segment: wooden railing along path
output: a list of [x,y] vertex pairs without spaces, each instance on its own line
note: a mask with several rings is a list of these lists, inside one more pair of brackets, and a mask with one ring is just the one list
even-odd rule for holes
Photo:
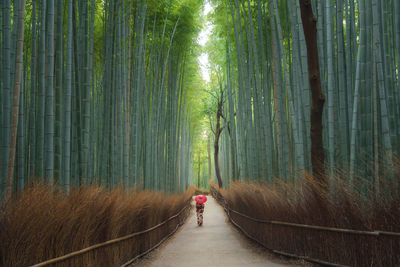
[[[365,231],[310,225],[293,223],[278,221],[257,219],[235,210],[230,207],[219,191],[212,187],[210,190],[213,196],[224,209],[231,223],[235,226],[245,235],[252,240],[275,253],[282,255],[305,260],[311,262],[327,266],[343,267],[344,266],[399,266],[400,262],[400,233],[384,231]],[[372,254],[377,256],[376,258],[366,259],[363,263],[356,261],[354,252],[362,256],[364,250],[372,250]],[[338,245],[338,241],[345,246],[346,240],[357,238],[357,247],[348,249],[344,246],[340,249],[335,249]],[[286,236],[289,231],[292,236],[292,243],[280,239],[280,236],[284,231]],[[342,263],[334,263],[329,261],[330,258],[335,258],[342,259]],[[385,258],[380,258],[381,250],[388,250],[384,254],[389,256]],[[317,239],[314,235],[310,236],[310,231],[319,232]],[[263,235],[259,234],[259,227],[263,227]],[[364,265],[364,262],[371,263],[367,265]],[[303,246],[295,246],[300,244]],[[298,247],[302,247],[301,251]]]
[[[190,213],[191,205],[189,201],[179,212],[160,223],[148,229],[111,240],[102,243],[96,244],[78,251],[73,252],[60,257],[54,258],[31,266],[31,267],[54,266],[58,264],[65,266],[80,266],[78,257],[96,257],[97,253],[116,253],[121,254],[121,252],[110,251],[110,252],[103,251],[99,252],[99,250],[104,249],[108,247],[115,246],[109,250],[118,250],[118,245],[125,245],[124,242],[130,242],[131,244],[136,241],[134,245],[136,251],[138,251],[135,256],[131,254],[120,256],[120,260],[124,260],[121,258],[130,259],[120,266],[127,266],[131,264],[141,257],[147,254],[156,248],[176,232],[179,227],[183,224]],[[160,240],[152,240],[153,242],[149,241],[146,235],[154,231],[162,229],[163,228],[172,229],[169,233]],[[141,241],[134,240],[141,237]],[[103,266],[108,266],[105,262]]]

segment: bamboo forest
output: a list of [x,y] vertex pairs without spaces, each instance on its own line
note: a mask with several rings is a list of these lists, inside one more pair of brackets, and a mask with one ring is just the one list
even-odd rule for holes
[[396,0],[0,0],[0,266],[394,266],[400,266],[400,3]]

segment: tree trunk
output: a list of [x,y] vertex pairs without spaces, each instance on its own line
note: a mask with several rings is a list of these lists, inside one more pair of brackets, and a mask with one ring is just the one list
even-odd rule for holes
[[54,137],[54,177],[58,183],[61,181],[62,149],[62,125],[63,121],[62,116],[62,105],[63,97],[62,93],[63,69],[63,44],[64,40],[63,23],[63,0],[56,3],[56,30],[55,37],[56,41],[55,58],[55,100],[55,114]]
[[44,177],[45,181],[49,183],[53,183],[54,179],[54,123],[55,119],[54,112],[54,45],[54,20],[55,2],[55,0],[47,1],[47,30],[46,34],[48,39],[46,52],[47,56],[46,65],[46,82],[45,89],[46,87],[45,100],[45,127],[44,134],[45,138],[44,149],[45,156],[44,169],[45,167]]
[[327,182],[325,177],[324,156],[322,133],[322,117],[325,98],[323,94],[321,86],[319,62],[317,43],[317,39],[316,19],[314,16],[310,0],[299,0],[301,11],[301,15],[307,47],[308,64],[310,87],[312,95],[311,124],[311,130],[310,134],[311,138],[311,154],[313,175],[325,186]]
[[217,123],[215,132],[214,149],[214,159],[216,175],[218,182],[219,188],[222,188],[222,181],[220,173],[219,165],[218,161],[219,145],[219,137],[222,131],[222,129],[220,123],[220,119],[222,116],[222,115],[223,93],[221,89],[221,96],[218,102],[217,119]]
[[2,125],[1,129],[2,133],[0,142],[1,146],[1,150],[0,175],[1,179],[0,196],[5,192],[7,181],[6,179],[8,162],[8,158],[10,146],[10,132],[11,96],[11,82],[10,78],[11,68],[11,56],[10,58],[11,50],[11,16],[10,18],[11,11],[11,7],[10,0],[2,1],[2,61],[2,74],[1,78],[3,86],[2,87]]
[[16,139],[18,120],[19,109],[20,91],[22,74],[23,56],[24,27],[25,1],[26,0],[21,0],[19,13],[18,32],[17,58],[16,67],[16,74],[14,86],[13,104],[12,115],[13,113],[12,120],[10,146],[8,161],[7,181],[6,188],[6,200],[11,196],[11,189],[13,176],[14,166],[16,147]]
[[63,170],[63,185],[67,193],[70,189],[71,175],[71,164],[70,166],[71,158],[71,103],[72,93],[71,89],[72,85],[72,52],[73,54],[72,45],[72,10],[73,0],[68,0],[68,12],[67,33],[66,56],[65,84],[64,102],[65,108],[64,107],[65,112],[64,114],[65,118],[64,129],[64,148],[63,152],[64,156],[64,162],[65,166]]
[[208,163],[209,177],[209,181],[212,177],[212,173],[211,158],[211,148],[210,141],[210,137],[209,135],[207,139],[207,143],[208,159]]
[[198,158],[198,172],[197,183],[197,187],[200,188],[200,170],[201,166],[200,157],[200,153],[199,151]]

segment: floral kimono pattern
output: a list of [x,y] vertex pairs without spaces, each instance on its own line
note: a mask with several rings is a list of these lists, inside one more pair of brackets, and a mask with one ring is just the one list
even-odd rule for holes
[[202,204],[196,203],[196,208],[197,218],[197,222],[199,226],[202,226],[203,222],[203,216],[204,208],[204,204]]

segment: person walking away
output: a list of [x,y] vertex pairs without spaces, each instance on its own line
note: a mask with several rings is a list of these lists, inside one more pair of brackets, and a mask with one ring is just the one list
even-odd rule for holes
[[199,226],[202,226],[203,222],[203,218],[204,206],[206,205],[202,204],[196,203],[196,208],[197,218],[197,222]]
[[204,209],[205,205],[203,204],[207,201],[207,197],[203,195],[197,195],[195,198],[196,204],[196,208],[197,220],[198,226],[202,226],[203,222],[203,217]]

